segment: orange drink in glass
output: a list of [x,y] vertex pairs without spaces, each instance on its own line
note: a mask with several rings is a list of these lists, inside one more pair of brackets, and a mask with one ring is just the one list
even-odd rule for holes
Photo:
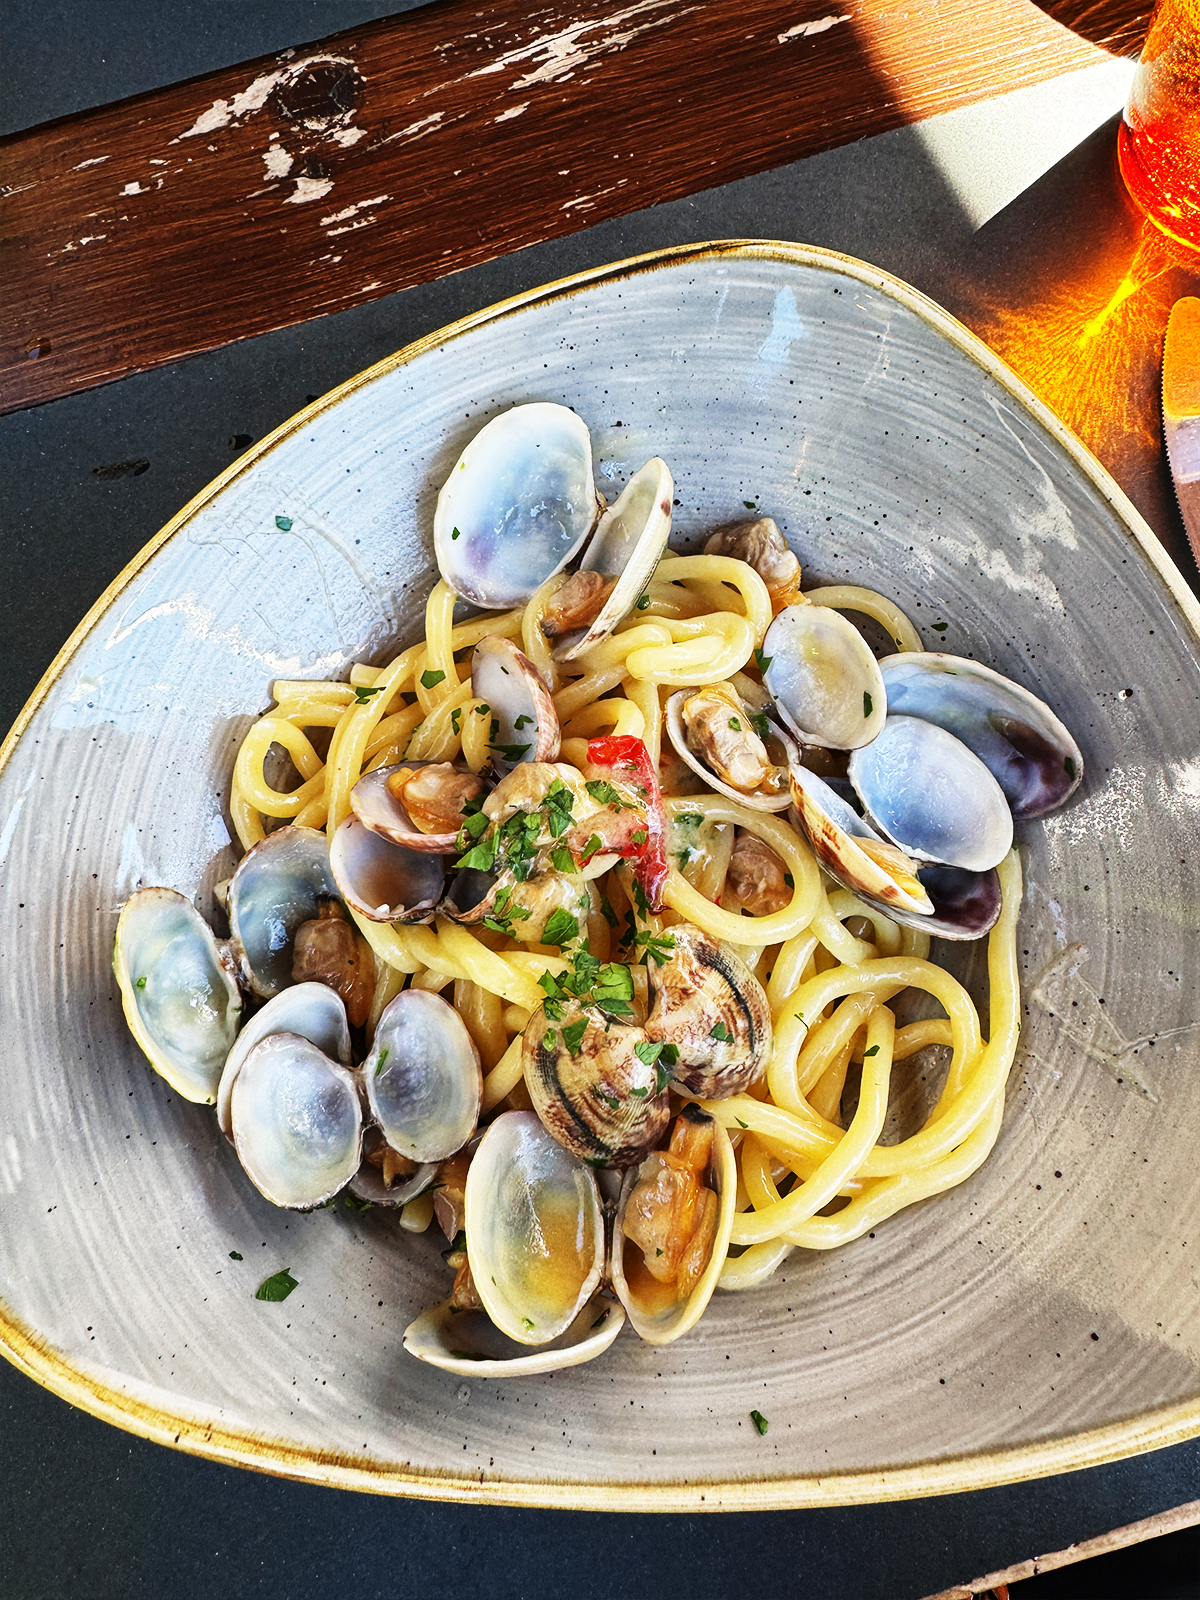
[[1135,202],[1159,228],[1176,240],[1200,250],[1200,0],[1160,0],[1152,18],[1118,136],[1118,158],[1122,176]]

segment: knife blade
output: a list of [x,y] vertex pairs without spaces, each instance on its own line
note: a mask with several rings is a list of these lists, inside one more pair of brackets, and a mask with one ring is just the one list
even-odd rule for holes
[[1200,565],[1200,298],[1188,297],[1177,300],[1170,314],[1164,344],[1162,402],[1166,448],[1178,502],[1194,556]]

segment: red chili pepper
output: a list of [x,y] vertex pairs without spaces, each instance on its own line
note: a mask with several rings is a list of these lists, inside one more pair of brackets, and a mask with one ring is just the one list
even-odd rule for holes
[[662,896],[669,870],[666,848],[666,814],[657,773],[644,743],[634,736],[615,735],[589,740],[587,752],[589,765],[621,781],[634,782],[643,793],[646,810],[645,824],[646,838],[641,844],[630,843],[618,849],[617,853],[635,859],[634,872],[645,894],[651,910],[656,913],[662,910]]

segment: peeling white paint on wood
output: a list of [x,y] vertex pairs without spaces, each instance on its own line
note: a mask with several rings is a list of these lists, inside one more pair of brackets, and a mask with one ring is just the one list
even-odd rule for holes
[[102,163],[108,161],[110,157],[106,155],[84,160],[70,170],[77,172]]
[[441,123],[444,117],[444,112],[436,112],[409,125],[380,141],[385,145],[402,139],[421,137]]
[[329,136],[333,141],[344,148],[352,146],[366,136],[366,130],[357,127],[333,129]]
[[[259,75],[242,91],[229,100],[219,99],[196,119],[195,123],[170,142],[210,133],[228,126],[231,122],[261,109],[273,89],[280,83],[293,81],[315,64],[354,66],[350,58],[324,53],[318,53],[290,63],[287,67]],[[344,124],[349,121],[350,113],[339,112],[321,120]]]
[[494,119],[494,123],[502,123],[520,116],[526,111],[531,103],[527,101],[505,111]]
[[292,195],[288,196],[283,203],[294,204],[303,204],[323,198],[334,186],[331,178],[313,178],[306,176],[300,176],[295,180],[296,187]]
[[135,180],[125,185],[121,191],[122,196],[136,195],[144,192],[139,182]]
[[[464,81],[503,72],[526,63],[539,63],[509,86],[515,92],[539,83],[563,81],[598,57],[623,48],[642,34],[668,24],[698,8],[694,6],[679,6],[676,0],[637,0],[636,4],[601,18],[587,18],[572,24],[556,33],[545,35],[515,49],[503,52],[492,62],[465,75]],[[583,36],[597,32],[602,34],[589,42]],[[638,18],[643,18],[632,27],[623,26]]]
[[267,179],[279,179],[287,176],[294,163],[294,158],[280,145],[271,145],[263,154],[263,158]]
[[391,198],[387,193],[376,197],[362,200],[349,206],[342,210],[321,218],[321,226],[326,227],[336,223],[345,221],[352,217],[360,210],[382,204]]
[[799,24],[778,35],[777,42],[783,44],[797,38],[809,37],[825,32],[839,24],[851,20],[851,14],[829,15],[822,18]]

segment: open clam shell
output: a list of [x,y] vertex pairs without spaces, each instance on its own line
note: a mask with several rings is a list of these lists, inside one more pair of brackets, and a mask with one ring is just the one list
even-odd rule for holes
[[469,1377],[501,1377],[532,1376],[556,1371],[595,1359],[610,1347],[626,1322],[624,1307],[601,1294],[588,1300],[565,1331],[556,1338],[533,1351],[507,1338],[483,1312],[460,1311],[448,1300],[422,1313],[404,1331],[404,1347],[411,1355],[441,1369]]
[[[664,725],[672,746],[687,766],[704,779],[705,783],[717,792],[753,808],[773,812],[785,810],[792,802],[787,788],[778,793],[758,791],[748,792],[735,788],[714,772],[690,746],[683,713],[685,704],[698,692],[694,689],[684,689],[671,694],[664,709]],[[788,735],[772,723],[763,742],[767,747],[768,755],[772,755],[772,745],[779,745],[782,758],[779,764],[781,769],[787,766],[790,757],[798,754]]]
[[895,844],[918,860],[983,872],[998,865],[1012,845],[1013,818],[1002,789],[983,762],[956,737],[935,724],[912,717],[889,715],[878,738],[870,746],[852,752],[848,775],[871,821]]
[[444,868],[442,855],[425,850],[414,850],[391,842],[353,817],[346,818],[338,827],[329,848],[329,858],[337,891],[353,909],[371,921],[417,923],[431,921],[442,895]]
[[479,1053],[459,1014],[438,994],[412,989],[400,993],[384,1010],[377,1025],[373,1046],[362,1068],[371,1115],[392,1150],[422,1165],[446,1160],[464,1146],[475,1131],[482,1098],[482,1078]]
[[553,762],[558,755],[561,739],[560,723],[549,690],[530,660],[511,640],[498,636],[488,636],[480,640],[473,653],[471,667],[472,693],[490,707],[491,723],[488,745],[496,770],[504,774],[520,762]]
[[331,1060],[311,1042],[295,1034],[270,1034],[249,1051],[233,1082],[230,1105],[233,1140],[242,1165],[258,1190],[275,1204],[291,1209],[310,1209],[337,1194],[353,1176],[361,1161],[362,1114],[356,1077],[349,1068]]
[[716,1230],[706,1266],[691,1292],[682,1298],[674,1282],[660,1282],[647,1269],[642,1248],[625,1235],[625,1223],[631,1195],[648,1162],[625,1173],[613,1231],[611,1274],[614,1289],[640,1338],[652,1344],[668,1344],[689,1331],[698,1321],[710,1301],[726,1259],[733,1224],[737,1179],[735,1157],[726,1129],[695,1106],[687,1107],[682,1115],[713,1122],[713,1150],[706,1181],[716,1194],[718,1204]]
[[487,1129],[468,1170],[465,1197],[466,1248],[476,1289],[493,1324],[521,1345],[543,1345],[565,1332],[600,1283],[605,1259],[605,1228],[600,1198],[594,1173],[553,1139],[532,1111],[503,1113]]
[[665,462],[656,456],[644,465],[627,484],[616,501],[602,514],[580,564],[580,571],[594,571],[617,582],[591,625],[564,637],[553,650],[555,660],[568,661],[610,635],[639,600],[663,554],[670,536],[674,480]]
[[263,1039],[275,1033],[289,1033],[307,1039],[327,1056],[348,1067],[351,1062],[351,1040],[344,1001],[333,989],[321,983],[306,982],[294,985],[282,991],[244,1024],[227,1056],[218,1086],[216,1103],[218,1123],[223,1133],[231,1137],[230,1100],[234,1081],[247,1055]]
[[123,906],[114,937],[113,966],[128,1026],[153,1067],[185,1100],[209,1104],[215,1099],[224,1062],[234,1042],[242,1007],[241,994],[209,926],[184,896],[169,888],[153,887],[137,891]]
[[[899,851],[900,860],[888,862],[888,853],[898,848],[887,843],[828,783],[796,762],[789,768],[790,789],[798,820],[820,863],[839,883],[875,903],[893,915],[902,910],[922,919],[934,910],[928,894],[917,881],[917,863],[908,861]],[[876,856],[862,847],[862,840],[885,846]]]
[[298,926],[318,916],[320,900],[340,897],[330,865],[330,853],[325,834],[318,830],[290,825],[272,832],[252,848],[240,863],[230,883],[228,906],[233,945],[249,986],[258,997],[270,998],[292,983],[292,942]]
[[862,634],[840,613],[824,605],[792,605],[780,612],[766,632],[761,654],[769,661],[762,678],[782,718],[804,744],[850,751],[869,744],[882,730],[887,708],[886,693],[879,667]]
[[474,776],[465,765],[440,762],[415,762],[395,764],[374,769],[361,777],[351,790],[350,801],[353,813],[364,826],[392,843],[414,851],[453,855],[457,849],[458,825],[448,832],[424,832],[416,825],[402,799],[393,792],[390,782],[397,774],[410,773],[415,775],[423,771]]
[[898,653],[880,661],[890,712],[916,717],[937,725],[956,736],[987,766],[1005,794],[1015,819],[1040,816],[1064,804],[1083,777],[1083,756],[1068,729],[1040,698],[993,670],[975,661],[941,653]]
[[564,405],[538,402],[517,406],[493,419],[469,442],[439,494],[434,520],[434,547],[440,574],[454,591],[484,609],[505,609],[524,604],[549,576],[560,570],[578,551],[594,527],[602,506],[594,484],[590,435],[584,422]]

